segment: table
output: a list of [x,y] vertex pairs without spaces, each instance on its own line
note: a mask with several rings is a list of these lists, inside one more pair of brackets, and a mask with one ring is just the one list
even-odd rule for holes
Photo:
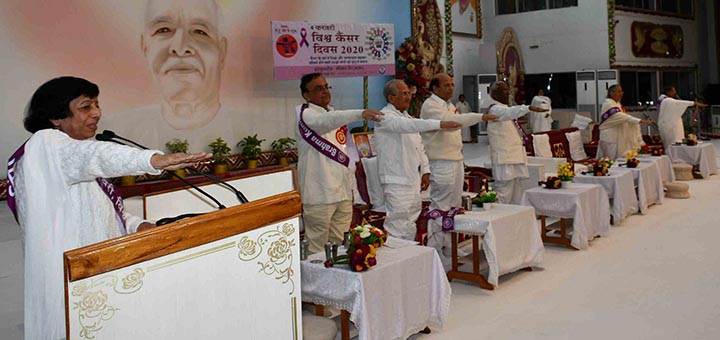
[[579,174],[575,176],[573,182],[579,183],[597,184],[603,186],[612,201],[611,214],[613,217],[613,225],[619,225],[628,216],[638,212],[638,200],[635,191],[633,174],[629,171],[613,168],[606,176],[596,176]]
[[[534,207],[537,214],[541,215],[541,237],[543,242],[563,245],[571,249],[587,249],[589,241],[598,235],[607,237],[609,229],[609,205],[607,192],[601,185],[593,184],[570,183],[570,187],[564,187],[560,189],[548,189],[540,187],[525,191],[522,200],[522,205]],[[545,216],[559,217],[561,226],[561,237],[552,237],[547,235]],[[567,239],[565,224],[567,218],[573,218],[573,231],[571,240]]]
[[[410,246],[394,249],[383,246],[377,250],[377,265],[364,272],[352,272],[347,265],[337,265],[331,268],[324,268],[324,253],[317,253],[309,256],[307,260],[301,262],[301,287],[303,301],[335,307],[342,310],[342,339],[349,339],[349,320],[355,324],[359,333],[358,340],[404,339],[428,327],[441,328],[447,319],[450,301],[451,289],[439,257],[433,248],[418,246]],[[312,263],[311,260],[321,260],[321,263]]]
[[[502,275],[540,264],[544,253],[544,247],[537,226],[535,211],[532,207],[502,204],[486,204],[489,208],[477,208],[464,214],[455,216],[454,230],[452,232],[452,268],[447,274],[449,281],[455,278],[479,283],[480,287],[491,290],[498,285],[498,277]],[[462,233],[472,235],[473,241],[473,273],[458,271],[457,254],[457,233]],[[478,237],[482,237],[482,244],[489,269],[488,280],[481,276],[479,272],[479,246]]]
[[673,168],[671,159],[666,155],[657,156],[645,155],[640,155],[638,158],[640,162],[653,162],[657,164],[660,173],[661,179],[663,182],[673,182],[676,180]]
[[650,205],[663,203],[664,195],[664,187],[661,178],[660,172],[656,162],[640,162],[636,168],[628,168],[625,166],[620,167],[620,159],[611,168],[612,171],[618,170],[621,171],[626,170],[632,172],[637,190],[637,194],[640,213],[644,215]]
[[686,163],[698,166],[700,174],[705,178],[709,177],[712,174],[718,173],[718,168],[715,154],[714,145],[711,143],[707,143],[699,142],[696,146],[680,145],[673,145],[669,146],[667,153],[673,163]]

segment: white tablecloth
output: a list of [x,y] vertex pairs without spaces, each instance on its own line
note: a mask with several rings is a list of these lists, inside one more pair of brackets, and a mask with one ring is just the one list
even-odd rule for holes
[[660,174],[662,182],[674,182],[676,178],[672,166],[672,162],[667,155],[655,156],[647,155],[645,156],[641,155],[638,159],[642,162],[653,162],[657,164]]
[[609,218],[610,212],[607,192],[602,186],[594,184],[588,184],[572,183],[569,188],[554,189],[536,188],[525,191],[522,200],[522,205],[535,207],[536,213],[543,215],[564,218],[573,218],[573,231],[570,245],[578,249],[587,249],[589,240],[598,235],[607,237],[609,229]]
[[535,188],[539,186],[538,182],[544,181],[545,177],[545,166],[542,164],[532,164],[528,163],[527,165],[528,169],[528,173],[529,177],[521,180],[520,183],[523,191],[529,189]]
[[544,253],[544,249],[536,219],[534,209],[530,207],[501,204],[494,204],[492,209],[483,209],[477,208],[464,214],[455,216],[455,232],[477,235],[483,236],[482,244],[489,268],[487,281],[494,286],[498,287],[498,276],[513,272],[519,269],[540,264]]
[[605,189],[612,201],[611,213],[613,217],[613,221],[615,225],[619,225],[628,216],[638,212],[638,200],[635,191],[634,181],[632,173],[628,171],[613,169],[605,176],[596,176],[579,174],[575,176],[573,182],[578,183],[600,184]]
[[654,162],[640,162],[636,168],[627,168],[626,166],[620,167],[618,161],[611,167],[611,171],[621,171],[626,170],[632,172],[637,190],[637,194],[640,213],[644,215],[650,205],[663,203],[664,195],[664,189],[658,165]]
[[[324,253],[313,254],[306,260],[301,262],[302,300],[317,304],[333,306],[350,312],[350,319],[359,330],[359,340],[405,339],[428,326],[432,328],[441,328],[447,319],[451,295],[451,289],[442,264],[434,248],[419,246],[410,246],[397,249],[382,247],[377,250],[377,265],[366,271],[360,273],[351,271],[347,265],[337,265],[331,268],[324,268]],[[322,263],[312,263],[311,260],[322,260]],[[341,247],[339,253],[345,252]]]
[[718,168],[713,144],[701,142],[694,146],[680,145],[672,145],[668,148],[667,152],[673,163],[687,163],[693,165],[698,165],[700,173],[704,178],[708,178],[712,174],[718,173]]

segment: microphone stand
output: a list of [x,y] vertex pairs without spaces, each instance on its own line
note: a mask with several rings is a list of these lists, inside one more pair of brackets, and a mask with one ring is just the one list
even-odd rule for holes
[[[136,143],[118,136],[110,131],[106,130],[101,134],[96,134],[96,140],[112,142],[122,145],[127,145],[112,139],[117,138],[132,144],[141,149],[148,150],[148,148]],[[190,182],[179,176],[173,172],[170,172],[173,176],[190,187],[196,190],[216,204],[219,211],[220,210],[227,208],[211,195]],[[156,226],[160,226],[174,222],[182,219],[202,215],[205,213],[187,213],[175,217],[163,218],[156,221]]]

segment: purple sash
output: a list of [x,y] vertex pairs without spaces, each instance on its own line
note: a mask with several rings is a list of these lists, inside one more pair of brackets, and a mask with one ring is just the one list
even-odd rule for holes
[[[127,235],[127,229],[123,203],[122,199],[119,194],[119,190],[110,182],[103,178],[97,178],[96,180],[102,190],[109,198],[116,212],[122,223],[121,231],[123,235]],[[15,199],[14,176],[15,172],[14,167],[24,154],[24,149],[27,141],[9,158],[8,165],[8,205],[17,223],[18,222],[17,209]]]
[[[523,145],[527,145],[527,144],[530,140],[530,136],[529,136],[521,125],[518,119],[512,119],[513,123],[516,129],[521,136],[523,143]],[[488,106],[488,113],[490,113],[490,108],[491,108],[496,104],[492,104]]]
[[602,114],[600,124],[601,124],[608,119],[613,115],[623,111],[619,108],[617,107],[613,107],[609,109],[609,110]]
[[668,97],[661,97],[663,98],[659,98],[658,102],[656,104],[656,108],[658,113],[659,113],[661,104],[664,99]]
[[298,126],[301,137],[312,147],[325,156],[345,167],[349,167],[349,157],[332,143],[316,133],[305,124],[303,117],[304,110],[310,107],[306,104],[303,104],[301,110],[298,121]]
[[127,229],[125,212],[124,211],[123,199],[119,194],[119,189],[113,184],[105,178],[96,178],[96,180],[103,192],[107,195],[111,202],[116,213],[120,219],[122,223],[121,233],[124,235],[128,235]]
[[448,211],[443,211],[439,209],[434,209],[426,213],[426,217],[433,219],[435,219],[441,216],[443,217],[442,224],[442,231],[446,232],[454,230],[454,216],[462,210],[459,208],[452,208]]
[[8,161],[8,168],[7,172],[8,184],[8,189],[7,202],[9,207],[15,218],[16,222],[18,222],[17,213],[17,209],[15,200],[14,179],[14,168],[17,163],[24,154],[24,149],[27,139],[11,156]]

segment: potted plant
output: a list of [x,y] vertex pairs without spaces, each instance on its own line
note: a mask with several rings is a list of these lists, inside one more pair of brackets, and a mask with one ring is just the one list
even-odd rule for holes
[[[182,140],[176,138],[164,144],[170,153],[187,153],[189,148],[189,143],[186,139]],[[173,171],[178,177],[185,178],[186,174],[185,169],[181,169]]]
[[209,146],[213,154],[214,166],[214,174],[221,174],[227,172],[228,168],[226,161],[229,154],[231,150],[227,144],[222,138],[218,137],[216,140],[209,144]]
[[236,144],[241,150],[241,154],[247,161],[247,168],[252,169],[257,168],[257,158],[261,151],[260,145],[265,139],[258,139],[256,133],[255,135],[246,137]]
[[281,166],[289,166],[289,162],[288,155],[289,150],[295,145],[296,141],[295,139],[289,137],[285,137],[276,140],[271,143],[271,148],[275,153]]

